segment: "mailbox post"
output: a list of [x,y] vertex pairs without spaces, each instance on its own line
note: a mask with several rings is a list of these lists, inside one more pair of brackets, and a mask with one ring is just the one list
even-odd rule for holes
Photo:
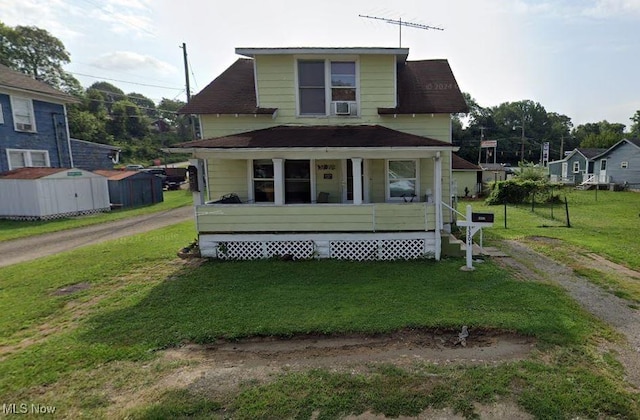
[[489,227],[493,226],[494,218],[494,213],[473,213],[471,205],[467,205],[466,210],[466,220],[464,221],[458,222],[458,225],[466,227],[466,265],[462,268],[468,271],[475,270],[472,264],[473,248],[472,250],[473,242],[472,237],[483,227]]

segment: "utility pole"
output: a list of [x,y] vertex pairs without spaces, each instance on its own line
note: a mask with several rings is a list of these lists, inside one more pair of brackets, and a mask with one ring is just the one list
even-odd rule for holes
[[365,15],[358,15],[359,17],[383,21],[392,24],[398,25],[399,31],[399,47],[402,48],[402,28],[403,26],[421,29],[427,30],[429,29],[443,31],[445,30],[442,28],[431,26],[410,22],[402,21],[401,18],[397,20]]
[[[181,47],[183,51],[183,56],[185,76],[187,104],[190,103],[191,97],[190,89],[189,72],[188,64],[186,43],[182,43]],[[188,120],[189,118],[189,125],[191,126],[192,140],[195,140],[196,138],[195,124],[192,115],[189,115]]]

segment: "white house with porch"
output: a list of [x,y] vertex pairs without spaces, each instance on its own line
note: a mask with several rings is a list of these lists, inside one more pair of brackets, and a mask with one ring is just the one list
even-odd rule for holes
[[334,258],[360,260],[441,257],[442,237],[447,237],[451,221],[452,152],[458,149],[451,144],[451,113],[466,112],[467,107],[447,60],[408,61],[408,48],[238,48],[239,59],[191,100],[180,112],[199,116],[204,139],[179,144],[168,151],[192,154],[194,167],[198,168],[195,197],[196,220],[202,256],[226,259],[242,259],[288,256],[295,258]]

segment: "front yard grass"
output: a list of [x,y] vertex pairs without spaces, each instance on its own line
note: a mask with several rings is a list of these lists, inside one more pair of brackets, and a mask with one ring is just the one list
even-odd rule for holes
[[24,221],[4,220],[0,219],[0,241],[4,241],[42,234],[55,232],[63,230],[88,226],[111,221],[119,220],[136,216],[165,211],[189,205],[192,203],[192,192],[184,190],[177,190],[173,191],[164,191],[164,201],[156,204],[128,209],[116,210],[109,212],[83,216],[44,221]]
[[[638,395],[629,390],[612,355],[597,351],[596,343],[614,336],[609,329],[583,311],[558,288],[544,284],[517,281],[490,262],[479,264],[475,272],[461,272],[462,260],[356,263],[336,261],[294,261],[210,262],[196,267],[175,258],[175,251],[193,238],[193,223],[187,222],[160,230],[0,269],[0,394],[2,401],[55,406],[59,415],[76,418],[115,417],[152,418],[184,417],[285,418],[332,418],[369,411],[392,416],[417,414],[428,407],[449,407],[467,416],[474,416],[474,404],[511,399],[538,418],[603,417],[639,418]],[[192,362],[163,360],[161,350],[185,343],[211,343],[222,337],[230,339],[254,336],[289,336],[300,334],[376,333],[406,328],[460,329],[460,325],[512,331],[538,339],[538,347],[529,360],[476,366],[440,366],[416,362],[410,369],[387,365],[370,365],[357,374],[323,369],[283,373],[267,381],[241,383],[237,390],[222,394],[185,386],[163,388],[160,384]],[[147,399],[134,399],[143,390],[150,390]],[[68,292],[73,285],[82,285],[74,292]]]
[[600,191],[580,191],[568,187],[554,192],[563,200],[566,196],[569,208],[571,228],[565,227],[565,203],[553,205],[553,219],[551,219],[551,205],[536,203],[533,212],[530,204],[507,207],[507,228],[504,227],[504,206],[487,206],[481,201],[460,201],[459,211],[463,212],[466,205],[471,204],[474,212],[492,212],[495,216],[494,227],[484,229],[485,246],[491,244],[491,239],[515,239],[524,241],[537,250],[565,264],[569,265],[577,272],[615,294],[640,304],[640,280],[628,279],[586,266],[579,257],[594,253],[636,271],[640,271],[640,242],[637,237],[640,230],[640,193],[627,191],[623,192]]

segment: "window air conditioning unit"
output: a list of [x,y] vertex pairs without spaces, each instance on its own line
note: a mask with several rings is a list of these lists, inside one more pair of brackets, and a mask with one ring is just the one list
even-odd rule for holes
[[26,131],[32,131],[32,125],[30,124],[20,123],[16,123],[16,128],[17,130]]
[[335,114],[338,115],[351,115],[351,103],[349,102],[335,102]]

